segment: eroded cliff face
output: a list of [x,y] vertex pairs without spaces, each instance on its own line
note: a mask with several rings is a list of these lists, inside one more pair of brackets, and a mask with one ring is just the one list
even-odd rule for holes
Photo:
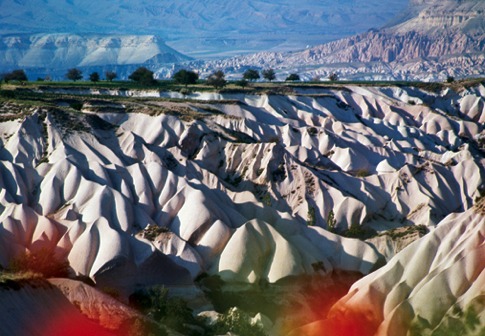
[[37,34],[35,35],[12,35],[0,37],[0,69],[7,71],[16,68],[26,69],[28,73],[34,71],[39,72],[43,71],[52,76],[57,71],[61,71],[61,78],[68,68],[77,67],[85,68],[107,66],[112,70],[118,67],[137,67],[143,65],[148,65],[180,62],[190,59],[169,47],[159,38],[153,35],[105,35],[83,34]]
[[456,30],[460,30],[466,32],[483,31],[483,26],[485,5],[483,1],[471,0],[421,1],[413,1],[410,2],[408,10],[401,18],[396,20],[392,26],[388,25],[389,30],[397,32],[403,32],[412,30],[423,33],[430,33],[449,29]]
[[412,1],[410,7],[401,20],[390,26],[375,32],[371,32],[332,43],[318,49],[319,53],[330,57],[325,61],[336,62],[369,62],[380,61],[388,63],[394,62],[399,63],[428,59],[440,60],[446,57],[468,54],[480,54],[484,52],[485,46],[485,3],[481,1],[464,1],[451,0],[447,1]]
[[[430,35],[421,33],[416,31],[409,31],[404,33],[376,32],[371,32],[358,36],[338,41],[305,52],[301,55],[308,58],[315,63],[345,63],[358,62],[367,63],[374,62],[397,63],[402,63],[427,59],[441,60],[447,57],[468,54],[474,54],[478,55],[484,52],[485,48],[485,33],[478,36],[472,36],[458,31],[454,32],[438,31]],[[307,57],[314,54],[313,58]]]
[[[99,288],[112,287],[127,296],[140,286],[165,285],[189,286],[202,274],[217,276],[229,284],[283,283],[299,277],[321,278],[341,271],[371,274],[355,286],[339,309],[353,312],[352,297],[364,303],[379,299],[378,311],[389,308],[384,316],[373,317],[370,322],[376,328],[402,315],[388,311],[416,303],[416,313],[405,322],[410,323],[425,310],[427,303],[412,295],[414,288],[439,281],[448,309],[454,299],[478,297],[475,284],[483,284],[483,261],[453,262],[466,255],[483,256],[483,216],[475,213],[482,212],[485,175],[484,153],[485,87],[481,84],[469,87],[444,86],[432,91],[414,87],[378,86],[292,87],[289,94],[194,93],[185,100],[160,99],[161,92],[81,91],[56,92],[44,106],[33,106],[17,101],[3,101],[0,111],[0,266],[7,268],[11,260],[24,253],[52,249],[60,259],[69,261],[72,273],[93,280]],[[83,290],[78,293],[89,300],[95,294]],[[447,297],[446,285],[459,288]],[[80,110],[67,107],[75,100]],[[432,270],[447,277],[433,277]],[[387,266],[374,273],[375,269],[387,262]],[[464,266],[469,277],[461,276]],[[118,97],[107,100],[107,93]],[[403,280],[402,288],[393,284]]]
[[481,75],[484,66],[485,36],[485,2],[476,0],[462,1],[413,1],[406,12],[381,29],[374,29],[364,33],[307,49],[299,52],[287,53],[267,52],[207,63],[208,69],[219,67],[230,69],[244,69],[248,67],[272,67],[282,73],[282,81],[288,72],[298,70],[302,78],[309,79],[319,76],[328,77],[329,73],[336,72],[346,79],[366,79],[445,80],[447,76],[464,77]]

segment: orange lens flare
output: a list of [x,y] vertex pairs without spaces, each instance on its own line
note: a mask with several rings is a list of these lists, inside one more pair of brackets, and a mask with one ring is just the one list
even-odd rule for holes
[[41,334],[43,336],[114,336],[115,334],[108,331],[94,322],[90,320],[79,312],[72,308],[73,309],[59,310],[52,313],[51,318],[44,322]]
[[[295,336],[370,336],[375,334],[377,326],[366,319],[364,315],[358,312],[346,312],[345,315],[337,315],[333,314],[332,318],[328,318],[328,314],[333,305],[340,299],[347,294],[352,284],[363,276],[361,274],[341,272],[328,277],[300,279],[297,288],[299,288],[297,296],[288,292],[288,300],[294,302],[294,306],[286,309],[281,315],[285,317],[285,321],[281,330],[281,334]],[[291,297],[298,297],[297,301]]]

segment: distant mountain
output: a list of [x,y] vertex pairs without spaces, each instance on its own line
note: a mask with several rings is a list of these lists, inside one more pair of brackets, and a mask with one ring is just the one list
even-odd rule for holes
[[232,1],[210,0],[189,0],[181,1],[169,0],[157,1],[153,0],[121,1],[114,2],[106,0],[31,0],[27,1],[11,0],[0,0],[0,34],[43,34],[47,33],[157,35],[166,41],[170,46],[183,53],[193,57],[218,57],[272,49],[283,50],[294,50],[304,48],[308,45],[316,45],[376,28],[383,25],[406,7],[406,0],[387,0],[384,7],[381,0],[368,0],[364,2],[356,0],[322,0],[318,1],[306,0],[297,1],[287,0],[240,0]]
[[273,67],[279,71],[281,80],[289,72],[295,71],[300,72],[304,79],[316,76],[328,76],[329,73],[338,72],[342,78],[355,79],[419,79],[440,80],[450,76],[461,77],[482,75],[485,67],[485,2],[478,0],[463,1],[459,0],[435,1],[412,0],[408,10],[386,27],[307,49],[303,51],[282,53],[266,52],[207,63],[201,66],[209,71],[213,68],[223,68],[235,73],[241,72],[248,67]]
[[63,76],[67,68],[77,67],[82,69],[102,71],[110,69],[116,69],[119,76],[125,76],[136,67],[143,65],[149,66],[186,61],[190,58],[172,49],[157,37],[150,35],[99,35],[53,34],[38,34],[34,35],[15,35],[5,36],[0,39],[0,71],[6,71],[16,68],[24,68],[31,77],[48,75],[52,77]]

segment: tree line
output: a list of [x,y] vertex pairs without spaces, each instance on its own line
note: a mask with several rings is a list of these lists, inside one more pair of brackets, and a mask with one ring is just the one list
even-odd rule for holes
[[[267,81],[271,82],[276,79],[276,74],[273,68],[269,68],[261,71],[254,69],[247,69],[243,74],[241,79],[235,82],[235,84],[244,87],[262,78]],[[157,81],[154,77],[154,72],[145,67],[139,67],[127,77],[132,81],[147,86],[156,85]],[[182,69],[173,74],[172,79],[175,83],[187,86],[198,83],[199,79],[199,74],[192,70]],[[216,70],[206,78],[205,83],[218,89],[220,89],[227,85],[228,82],[225,77],[225,73],[221,70]],[[13,81],[24,83],[29,80],[24,70],[14,70],[14,71],[0,75],[0,83],[2,80],[6,83]],[[66,71],[65,78],[75,82],[84,78],[82,71],[76,68],[71,68]],[[111,82],[118,77],[116,73],[112,71],[105,71],[104,76],[106,81]],[[97,72],[91,72],[88,77],[90,81],[95,83],[101,81],[101,75]],[[297,73],[291,73],[286,77],[285,81],[295,82],[301,80]],[[331,81],[337,81],[339,76],[335,73],[331,73],[328,78]],[[44,80],[39,78],[38,80]]]

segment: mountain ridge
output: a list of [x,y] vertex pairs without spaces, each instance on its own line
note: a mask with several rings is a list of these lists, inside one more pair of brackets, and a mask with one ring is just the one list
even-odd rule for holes
[[0,38],[0,70],[7,71],[17,68],[24,68],[31,77],[48,76],[52,78],[62,78],[67,69],[77,67],[88,70],[95,68],[100,70],[118,68],[118,77],[127,76],[128,70],[144,65],[148,66],[156,64],[177,63],[191,59],[169,47],[158,37],[151,35],[109,35],[91,34],[87,35],[73,34],[36,34],[34,35],[8,35]]
[[341,78],[352,79],[421,80],[443,80],[450,76],[460,78],[482,74],[485,63],[484,53],[485,49],[485,2],[474,0],[465,1],[449,0],[444,2],[435,1],[429,2],[414,1],[401,17],[395,19],[392,25],[377,30],[373,29],[364,33],[295,52],[265,52],[209,62],[200,65],[208,71],[214,68],[230,69],[232,73],[241,73],[249,67],[264,68],[272,67],[280,73],[279,79],[283,80],[289,72],[296,71],[301,73],[302,77],[307,80],[316,77],[328,77],[332,72],[337,72]]
[[122,1],[114,5],[109,0],[89,1],[32,0],[28,2],[22,2],[11,0],[1,0],[0,4],[3,14],[0,18],[0,34],[35,33],[51,33],[90,34],[94,33],[113,34],[146,34],[159,36],[175,49],[192,57],[219,57],[247,52],[276,49],[281,50],[298,49],[355,34],[384,24],[405,6],[401,0],[389,0],[385,6],[379,6],[380,0],[370,0],[355,9],[355,1],[350,0],[336,2],[329,0],[316,1],[306,0],[296,2],[288,0],[268,1],[257,0],[225,2],[218,0],[205,1],[201,0],[191,0],[180,2],[172,0],[156,1],[152,0]]

